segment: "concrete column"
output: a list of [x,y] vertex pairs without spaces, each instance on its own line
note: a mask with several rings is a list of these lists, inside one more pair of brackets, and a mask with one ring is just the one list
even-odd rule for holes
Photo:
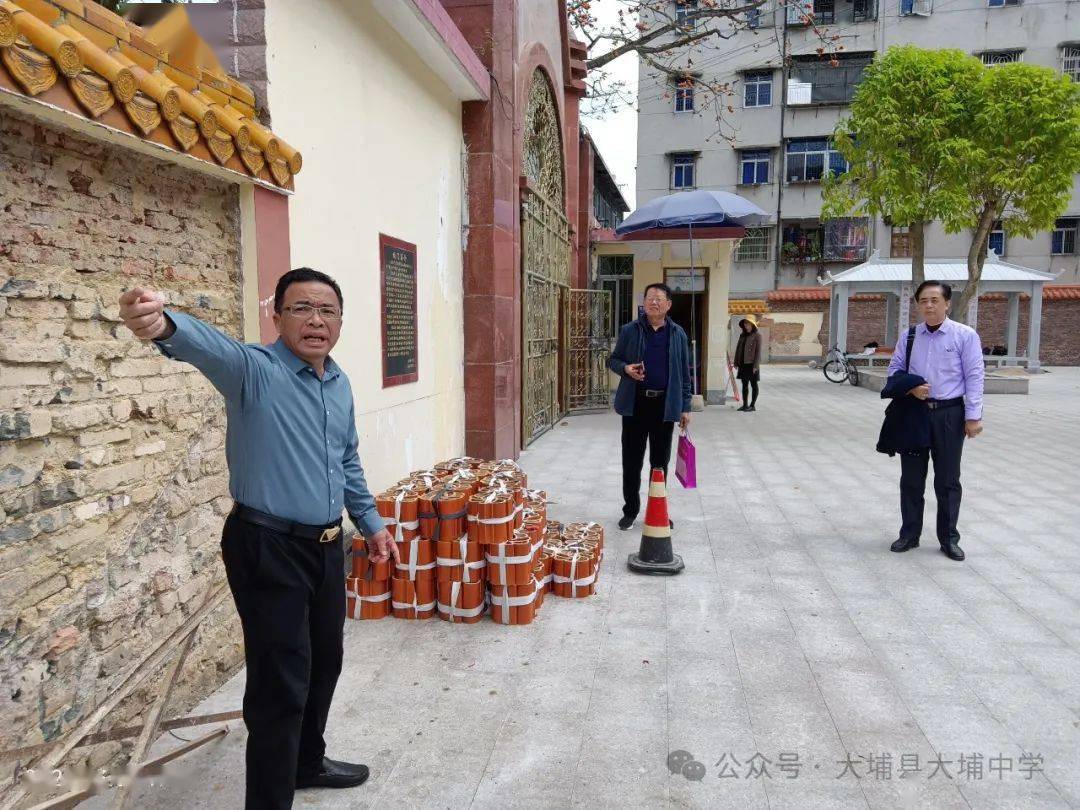
[[729,383],[728,379],[727,360],[730,321],[729,302],[731,251],[723,242],[717,241],[709,245],[712,258],[708,269],[707,290],[707,317],[708,331],[703,336],[708,346],[704,379],[705,390],[700,392],[709,404],[721,404],[725,403]]
[[891,293],[885,293],[886,321],[885,344],[890,347],[895,346],[898,339],[898,334],[897,321],[899,314],[899,302],[897,296]]
[[1019,305],[1020,293],[1011,291],[1008,295],[1008,312],[1006,338],[1007,348],[1007,354],[1010,356],[1016,356],[1017,352],[1019,316]]
[[826,352],[830,351],[837,341],[837,331],[836,327],[839,307],[838,286],[834,284],[829,287],[830,295],[830,302],[828,314],[828,345],[824,347]]
[[1043,285],[1040,281],[1032,284],[1029,321],[1029,333],[1027,350],[1028,364],[1028,371],[1038,370],[1041,364],[1039,360],[1041,328]]
[[841,283],[837,285],[838,289],[838,302],[836,324],[836,335],[834,341],[834,345],[838,346],[841,351],[846,352],[847,348],[848,316],[848,306],[850,295],[850,283]]
[[913,290],[913,285],[909,282],[901,284],[899,296],[899,313],[898,324],[900,330],[906,330],[910,323],[910,319]]

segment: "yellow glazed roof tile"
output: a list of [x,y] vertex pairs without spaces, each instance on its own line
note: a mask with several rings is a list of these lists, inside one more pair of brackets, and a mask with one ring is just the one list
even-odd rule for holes
[[[183,150],[189,153],[201,139],[207,151],[195,150],[196,157],[211,154],[222,164],[290,188],[293,176],[302,169],[301,153],[258,122],[253,91],[224,71],[211,49],[192,28],[181,5],[172,7],[158,23],[142,28],[90,0],[0,0],[0,50],[17,47],[26,58],[0,60],[0,66],[29,97],[41,94],[59,82],[69,82],[72,102],[61,102],[69,111],[94,118],[115,104],[127,114],[133,135],[147,138],[160,126],[168,126]],[[92,96],[87,94],[87,82],[95,83]]]

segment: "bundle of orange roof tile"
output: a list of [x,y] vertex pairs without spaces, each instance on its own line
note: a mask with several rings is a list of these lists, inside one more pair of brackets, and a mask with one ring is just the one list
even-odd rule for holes
[[547,492],[527,489],[527,474],[511,460],[492,462],[462,456],[410,474],[376,498],[376,506],[396,544],[400,561],[373,565],[367,559],[363,538],[354,538],[352,575],[347,579],[348,617],[372,620],[389,615],[410,620],[436,617],[454,623],[476,623],[487,613],[499,624],[531,624],[549,591],[568,598],[581,598],[593,594],[603,550],[603,529],[598,523],[561,523],[547,519]]

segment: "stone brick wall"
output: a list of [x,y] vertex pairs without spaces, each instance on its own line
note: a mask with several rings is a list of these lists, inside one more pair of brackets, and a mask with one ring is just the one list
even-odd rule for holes
[[[1080,365],[1080,299],[1043,299],[1040,358],[1043,365]],[[883,297],[857,296],[849,303],[848,350],[857,350],[872,340],[885,346],[885,303]],[[777,339],[791,340],[791,335],[776,327],[785,325],[783,312],[826,312],[817,340],[827,350],[829,301],[770,301],[771,342],[774,354],[780,355],[784,347]],[[1006,345],[1008,301],[1000,297],[989,296],[980,299],[977,328],[984,346]],[[1027,296],[1021,298],[1017,348],[1020,353],[1026,352],[1029,320]]]
[[[164,359],[155,349],[135,340],[117,319],[120,290],[141,283],[165,291],[171,305],[190,311],[237,336],[241,334],[239,218],[237,188],[189,171],[73,135],[0,110],[0,682],[0,749],[53,740],[93,709],[152,642],[171,631],[198,605],[210,581],[221,576],[217,539],[228,507],[222,399],[192,367]],[[175,703],[189,704],[219,684],[242,660],[241,636],[230,601],[207,620],[185,668]],[[128,701],[116,719],[128,720],[142,714],[149,699],[144,691]],[[118,752],[118,743],[96,750],[97,762]]]

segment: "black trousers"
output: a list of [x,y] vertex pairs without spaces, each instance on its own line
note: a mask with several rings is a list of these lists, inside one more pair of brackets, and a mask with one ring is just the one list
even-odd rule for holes
[[247,674],[242,714],[249,733],[246,754],[246,808],[291,808],[297,775],[317,772],[326,748],[323,736],[333,694],[343,661],[343,627],[345,616],[344,553],[341,541],[323,544],[315,540],[303,540],[250,524],[230,514],[224,525],[221,550],[227,576],[243,628]]
[[939,543],[958,543],[960,538],[957,528],[962,492],[960,479],[961,457],[965,434],[964,406],[958,406],[930,410],[931,432],[931,448],[916,455],[901,454],[901,479],[900,483],[902,524],[899,537],[906,540],[920,539],[923,521],[925,484],[928,470],[928,463],[932,458],[934,473],[934,488],[937,500],[936,532]]
[[674,422],[664,422],[665,396],[646,398],[639,390],[635,402],[634,415],[622,417],[622,434],[621,438],[623,475],[624,516],[635,517],[640,510],[641,471],[647,442],[649,448],[650,468],[663,467],[666,481],[671,449]]
[[[759,393],[759,384],[756,379],[742,378],[742,388],[743,404],[746,406],[756,405]],[[752,390],[752,400],[751,398],[751,388]]]

